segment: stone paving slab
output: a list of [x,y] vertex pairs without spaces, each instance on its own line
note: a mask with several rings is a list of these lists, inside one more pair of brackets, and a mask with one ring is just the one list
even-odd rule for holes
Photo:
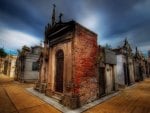
[[5,89],[8,95],[11,99],[12,101],[15,105],[18,110],[30,107],[38,106],[39,105],[44,104],[44,102],[39,99],[38,99],[30,94],[26,92],[21,88],[17,86],[8,86],[10,87],[5,87]]
[[[2,88],[4,87],[0,87],[0,113],[10,113],[18,111],[15,109],[15,107],[7,95],[4,89]],[[9,107],[9,108],[8,109],[8,107]]]
[[47,104],[43,104],[35,107],[33,107],[29,108],[20,110],[19,113],[59,113],[61,112],[52,107]]
[[32,84],[27,84],[16,82],[13,81],[13,80],[6,76],[2,75],[0,75],[0,113],[60,113],[60,111],[51,106],[40,99],[33,95],[29,92],[25,90],[25,88],[33,86]]

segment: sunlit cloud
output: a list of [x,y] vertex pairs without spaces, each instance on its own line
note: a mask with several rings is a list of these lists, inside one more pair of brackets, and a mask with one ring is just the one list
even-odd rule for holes
[[19,49],[24,45],[31,46],[35,45],[39,45],[40,44],[40,40],[36,37],[30,35],[23,32],[22,32],[15,30],[10,29],[0,28],[0,40],[1,44],[0,45],[5,48],[8,49],[14,50]]
[[98,23],[98,18],[94,15],[86,15],[86,17],[82,18],[81,18],[79,22],[83,25],[90,29],[95,31],[96,30],[98,26],[97,27]]

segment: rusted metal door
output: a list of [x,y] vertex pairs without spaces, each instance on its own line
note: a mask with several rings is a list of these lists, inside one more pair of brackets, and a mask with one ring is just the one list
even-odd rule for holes
[[137,83],[140,79],[140,70],[138,65],[136,65],[135,68],[135,80]]
[[142,81],[143,81],[143,68],[140,63],[139,68],[139,80]]
[[104,67],[100,67],[99,70],[99,89],[100,97],[104,95],[105,95],[105,89],[106,85],[105,72],[105,68]]
[[110,92],[115,91],[115,82],[114,71],[113,66],[112,64],[109,68],[109,74],[110,72],[109,76],[110,75],[108,79],[109,79],[109,81],[110,85],[109,83],[110,89],[108,91]]
[[56,71],[55,84],[55,91],[58,92],[63,93],[63,77],[64,63],[64,54],[62,50],[58,50],[56,54]]
[[130,78],[128,65],[125,63],[123,64],[124,70],[125,83],[126,85],[130,85]]

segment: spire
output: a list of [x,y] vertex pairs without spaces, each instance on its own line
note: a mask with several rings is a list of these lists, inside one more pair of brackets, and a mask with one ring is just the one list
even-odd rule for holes
[[55,8],[56,6],[57,5],[53,4],[53,8],[52,21],[52,26],[54,26],[55,22]]
[[126,48],[127,48],[128,43],[127,38],[125,38],[123,47]]
[[128,49],[131,49],[130,45],[127,39],[127,38],[126,36],[124,43],[124,47]]
[[126,37],[124,43],[123,48],[126,49],[130,54],[132,51],[132,49]]
[[136,53],[138,53],[138,49],[136,45]]
[[137,47],[136,45],[136,53],[135,53],[138,57],[140,55],[139,52],[138,48]]
[[125,45],[128,44],[128,41],[126,36],[125,41]]

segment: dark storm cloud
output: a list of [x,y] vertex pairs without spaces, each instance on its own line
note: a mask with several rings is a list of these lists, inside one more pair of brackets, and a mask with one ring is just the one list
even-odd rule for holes
[[[105,25],[108,26],[107,29],[108,33],[107,31],[106,36],[110,36],[115,34],[122,33],[129,31],[135,28],[136,28],[142,24],[144,24],[146,25],[150,23],[149,18],[150,20],[150,12],[146,12],[145,10],[149,10],[149,5],[145,6],[146,4],[150,4],[150,2],[147,0],[121,0],[123,1],[117,0],[99,0],[101,1],[95,0],[87,0],[89,1],[88,4],[89,8],[91,6],[92,8],[97,10],[98,11],[102,10],[103,12],[104,10],[106,18],[105,23],[106,21]],[[141,6],[141,10],[140,8]],[[146,9],[147,7],[148,9]],[[98,7],[95,7],[96,6]]]
[[19,30],[27,32],[33,35],[39,36],[43,36],[42,35],[39,31],[42,31],[43,33],[43,27],[42,29],[44,22],[43,23],[43,18],[38,12],[39,8],[37,11],[32,5],[33,4],[29,4],[31,3],[24,0],[19,0],[21,1],[16,0],[16,1],[17,2],[8,0],[2,1],[4,0],[0,1],[0,15],[1,19],[0,17],[1,22],[5,23],[5,25],[10,27],[14,29],[19,29]]
[[[150,37],[149,39],[150,33],[150,1],[148,0],[122,0],[124,1],[116,0],[99,0],[101,1],[93,0],[88,0],[88,7],[92,7],[90,8],[97,11],[101,11],[105,12],[105,16],[101,18],[105,18],[103,22],[104,22],[103,26],[101,27],[105,28],[103,32],[104,32],[101,38],[104,40],[99,42],[103,44],[105,43],[109,43],[113,45],[113,47],[116,47],[118,45],[120,45],[120,42],[126,37],[128,37],[128,39],[134,48],[138,45],[141,50],[149,50],[150,48],[149,43],[150,45]],[[99,32],[101,36],[101,31],[99,31]],[[113,42],[112,40],[113,38]]]
[[1,26],[17,30],[37,37],[42,39],[43,37],[44,27],[47,23],[51,21],[52,4],[56,3],[56,15],[58,20],[59,13],[64,13],[63,21],[66,21],[74,19],[75,20],[86,27],[92,30],[98,34],[99,40],[98,40],[100,44],[105,45],[105,43],[110,43],[113,47],[118,46],[120,42],[124,40],[125,37],[128,37],[129,41],[133,44],[133,48],[137,45],[141,47],[142,50],[146,50],[150,49],[149,45],[150,41],[150,26],[150,0],[44,0],[40,1],[34,0],[0,0],[0,24]]

